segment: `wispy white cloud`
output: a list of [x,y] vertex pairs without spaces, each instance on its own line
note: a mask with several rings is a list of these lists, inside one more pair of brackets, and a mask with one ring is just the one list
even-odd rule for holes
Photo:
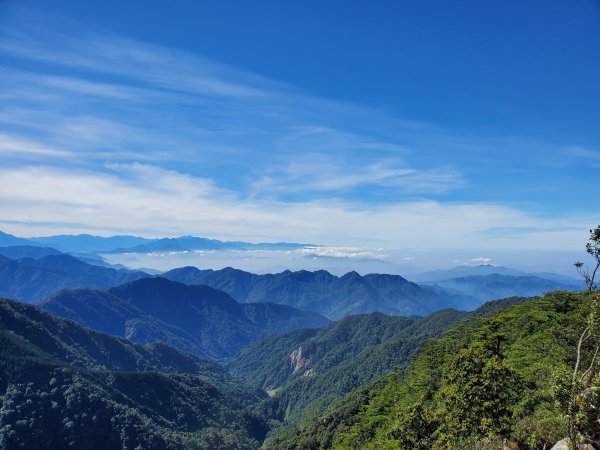
[[[103,174],[38,166],[0,169],[0,202],[3,206],[3,229],[22,235],[42,234],[43,230],[35,224],[46,223],[49,232],[57,226],[67,227],[71,233],[90,229],[105,235],[107,229],[133,233],[143,231],[147,235],[177,235],[190,233],[225,239],[274,240],[291,240],[344,246],[356,242],[368,243],[371,247],[388,246],[403,248],[420,246],[430,248],[479,248],[483,238],[488,248],[504,248],[508,243],[531,249],[570,247],[582,240],[582,231],[572,227],[572,223],[581,223],[577,217],[548,220],[509,206],[492,204],[444,204],[432,201],[400,202],[382,207],[374,205],[369,206],[339,201],[310,201],[291,203],[264,200],[251,202],[239,198],[235,193],[216,188],[210,180],[146,165],[111,166],[111,173]],[[488,232],[495,227],[519,222],[532,230],[522,237]]]
[[[522,208],[498,202],[452,201],[452,194],[475,186],[475,191],[513,186],[515,166],[511,156],[517,155],[524,170],[538,169],[537,163],[546,157],[546,151],[536,151],[535,164],[528,163],[532,140],[480,136],[396,117],[385,111],[309,95],[282,83],[183,51],[138,42],[98,30],[77,31],[53,22],[39,29],[0,30],[0,64],[15,66],[0,68],[0,151],[6,164],[0,167],[0,199],[6,230],[28,235],[36,224],[46,224],[48,232],[93,230],[153,234],[193,234],[248,240],[291,240],[339,245],[423,247],[491,245],[540,248],[546,245],[578,245],[582,237],[573,225],[597,220],[593,212],[556,214],[543,219]],[[597,152],[580,148],[569,155],[596,159]],[[497,181],[502,169],[511,174],[503,186]],[[527,228],[526,233],[509,233],[516,225]]]
[[262,96],[266,94],[262,87],[272,88],[279,84],[249,72],[244,72],[214,61],[176,49],[146,44],[100,30],[79,31],[86,35],[76,39],[59,30],[62,24],[68,27],[74,26],[72,22],[54,17],[52,25],[58,28],[31,28],[25,30],[5,29],[0,44],[0,51],[15,57],[43,62],[56,66],[64,66],[91,72],[115,75],[160,88],[199,95],[220,96],[239,98]]
[[570,147],[566,149],[567,155],[579,158],[598,161],[600,158],[600,151],[598,151],[583,147]]
[[411,152],[409,149],[396,144],[386,142],[374,137],[370,137],[351,132],[347,130],[337,129],[330,126],[318,125],[298,125],[290,127],[290,131],[281,139],[277,143],[277,145],[284,148],[288,147],[299,148],[311,148],[316,149],[321,148],[369,151],[378,151],[387,152],[396,155],[406,155]]
[[47,157],[57,157],[61,158],[72,157],[73,153],[66,150],[46,146],[34,141],[11,136],[3,134],[0,134],[0,154],[4,157],[12,156],[13,157],[32,157],[36,158]]
[[469,261],[473,264],[478,264],[476,265],[483,264],[488,264],[492,262],[493,261],[492,258],[484,257],[476,257],[478,258],[473,258]]
[[[286,85],[188,53],[141,43],[113,35],[88,34],[76,39],[46,30],[47,39],[34,39],[21,33],[9,33],[0,45],[10,55],[44,63],[40,74],[13,69],[4,70],[12,92],[20,92],[0,110],[0,125],[29,129],[54,146],[76,151],[79,159],[146,161],[194,164],[221,185],[234,186],[251,197],[285,195],[294,191],[298,193],[324,192],[340,196],[350,195],[362,187],[376,186],[393,191],[396,198],[401,189],[408,194],[442,194],[465,184],[465,178],[455,169],[406,163],[398,158],[411,159],[411,149],[400,140],[382,135],[376,130],[382,122],[389,121],[408,135],[416,130],[431,129],[426,125],[392,119],[379,112],[301,94]],[[67,77],[45,73],[46,66],[61,65],[77,70]],[[209,169],[219,164],[237,167],[233,170]],[[350,132],[345,124],[349,119],[360,126]]]
[[113,98],[119,100],[143,99],[153,92],[150,90],[145,90],[123,85],[88,81],[72,77],[57,76],[35,77],[29,75],[30,82],[36,82],[46,88],[59,89],[65,91],[70,91],[76,94],[90,95]]
[[444,170],[440,169],[420,170],[408,167],[400,159],[386,159],[375,162],[368,162],[364,165],[336,159],[324,154],[315,153],[307,155],[296,160],[281,168],[272,168],[269,175],[264,176],[253,184],[253,192],[263,194],[268,193],[273,194],[316,191],[325,192],[336,192],[355,189],[367,186],[378,186],[401,189],[406,192],[415,193],[443,193],[462,186],[464,182],[460,173],[453,169]]
[[319,247],[308,247],[300,249],[287,251],[288,253],[292,253],[307,257],[314,256],[318,257],[339,258],[362,259],[368,258],[371,259],[380,259],[385,260],[388,256],[384,249],[368,249],[353,247],[332,247],[323,246]]

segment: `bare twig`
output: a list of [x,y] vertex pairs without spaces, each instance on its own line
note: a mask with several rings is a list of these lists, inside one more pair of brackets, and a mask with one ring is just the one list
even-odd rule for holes
[[589,326],[585,328],[585,329],[581,335],[578,343],[577,350],[577,356],[573,374],[572,378],[572,382],[575,383],[577,378],[577,372],[578,372],[581,359],[581,348],[583,344],[583,342],[590,336],[586,334],[588,334],[590,328]]
[[596,357],[600,349],[600,347],[597,346],[593,357],[590,365],[588,369],[582,374],[581,379],[582,381],[588,373],[592,370]]

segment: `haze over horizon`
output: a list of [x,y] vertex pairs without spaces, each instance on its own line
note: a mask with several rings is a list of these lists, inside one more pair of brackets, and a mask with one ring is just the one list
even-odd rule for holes
[[230,241],[271,242],[308,242],[334,248],[398,250],[398,262],[417,249],[458,262],[480,258],[506,265],[534,265],[542,270],[570,266],[573,254],[583,257],[589,229],[600,223],[598,170],[600,166],[600,4],[594,1],[514,4],[468,1],[453,5],[442,2],[411,4],[358,2],[246,3],[172,2],[169,7],[135,0],[121,3],[25,0],[0,3],[0,207],[0,230],[22,237],[85,233],[101,235],[128,234],[150,237],[192,235]]
[[[21,237],[6,235],[0,230],[0,250],[6,245],[21,245],[49,247],[84,258],[94,258],[94,254],[111,264],[158,273],[186,266],[194,266],[200,269],[213,269],[218,270],[230,267],[259,274],[278,273],[288,270],[325,270],[335,275],[341,276],[349,272],[357,272],[362,275],[373,273],[397,274],[411,279],[411,275],[421,275],[425,272],[463,267],[491,266],[501,268],[516,269],[526,273],[555,273],[572,278],[580,278],[573,266],[573,261],[580,260],[590,263],[588,255],[582,257],[581,252],[547,250],[514,252],[499,250],[459,250],[430,250],[414,248],[397,249],[391,248],[337,247],[304,243],[260,243],[207,241],[205,237],[182,237],[178,239],[160,238],[153,241],[130,236],[113,236],[107,239],[87,234],[79,235],[39,236],[24,242]],[[20,240],[11,244],[15,237]],[[143,242],[146,247],[139,247]]]

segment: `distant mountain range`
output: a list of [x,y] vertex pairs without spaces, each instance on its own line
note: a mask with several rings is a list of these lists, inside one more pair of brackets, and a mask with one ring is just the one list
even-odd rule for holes
[[[35,247],[21,247],[11,247],[0,249],[0,296],[30,302],[37,302],[60,289],[71,289],[84,287],[95,288],[107,288],[149,276],[145,272],[120,269],[120,270],[89,264],[69,255],[51,251],[53,249],[40,248],[40,252],[36,254],[30,250]],[[27,257],[16,260],[8,258],[1,254],[10,254],[14,256],[29,255],[38,258]]]
[[284,242],[276,243],[251,243],[238,241],[230,242],[191,236],[185,236],[174,238],[163,238],[151,239],[133,236],[121,235],[106,237],[95,236],[87,234],[71,235],[59,235],[46,237],[20,238],[0,231],[0,247],[15,246],[32,246],[50,247],[68,253],[90,253],[94,254],[109,253],[143,253],[171,251],[218,250],[287,250],[315,246],[311,244],[289,243]]
[[[409,316],[424,316],[434,311],[450,307],[463,310],[472,310],[488,300],[513,296],[532,296],[555,290],[581,290],[584,284],[578,280],[554,274],[530,274],[507,268],[486,265],[473,267],[459,267],[445,271],[430,272],[417,278],[432,278],[432,281],[422,281],[418,285],[398,275],[370,274],[362,276],[355,272],[350,272],[340,277],[323,270],[313,272],[301,271],[259,275],[230,268],[218,270],[201,270],[194,267],[183,267],[166,272],[160,276],[190,285],[201,284],[225,291],[236,300],[243,303],[269,302],[316,312],[333,320],[352,314],[361,314],[379,311],[387,314]],[[38,302],[59,290],[84,288],[105,289],[153,275],[137,270],[104,266],[90,254],[73,256],[49,247],[18,245],[0,248],[0,295],[28,302]]]
[[544,293],[558,290],[575,291],[582,290],[583,286],[575,280],[567,283],[554,281],[534,276],[513,276],[494,274],[483,276],[472,276],[432,282],[434,287],[441,287],[444,291],[467,295],[475,298],[481,302],[511,296],[535,296]]
[[75,448],[96,450],[134,448],[154,449],[179,448],[233,448],[258,449],[268,429],[267,421],[248,410],[266,397],[264,393],[232,378],[217,365],[180,352],[163,344],[142,347],[129,341],[86,329],[72,322],[55,317],[31,305],[0,299],[0,429],[1,448],[53,449]]
[[160,341],[198,356],[220,359],[232,356],[247,345],[269,334],[288,331],[298,328],[316,328],[329,323],[327,319],[314,312],[304,311],[287,306],[270,303],[240,304],[224,292],[207,286],[197,285],[190,286],[163,278],[143,278],[105,291],[86,289],[60,291],[39,304],[48,312],[73,320],[92,329],[124,337],[142,344]]
[[24,238],[19,238],[7,233],[0,231],[0,247],[13,246],[24,246],[31,245],[30,241]]
[[386,314],[408,316],[424,316],[445,308],[454,308],[462,310],[473,310],[487,301],[515,296],[533,296],[555,290],[580,290],[584,287],[578,280],[557,276],[555,280],[529,275],[502,275],[494,274],[446,279],[439,281],[416,284],[398,275],[370,274],[362,276],[354,271],[339,277],[322,270],[313,272],[303,271],[259,275],[230,268],[219,270],[200,270],[194,267],[183,267],[163,273],[163,277],[188,284],[204,284],[223,290],[239,301],[244,302],[269,301],[318,312],[333,320],[354,314],[361,314],[379,311]]
[[424,287],[430,287],[433,291],[441,293],[448,292],[458,296],[463,295],[475,299],[480,303],[491,300],[513,296],[534,296],[557,290],[578,291],[584,288],[584,281],[552,273],[529,273],[500,266],[484,265],[477,266],[460,266],[446,270],[437,270],[410,277],[416,280]]
[[419,283],[423,282],[427,283],[452,279],[457,278],[462,278],[474,276],[484,276],[496,274],[500,275],[520,277],[521,276],[534,276],[542,279],[569,284],[580,284],[583,288],[583,283],[578,279],[548,272],[536,272],[532,273],[510,268],[488,264],[482,264],[473,266],[458,266],[448,269],[444,269],[434,270],[408,276],[409,280]]
[[[19,245],[0,248],[0,294],[33,301],[47,295],[38,307],[0,299],[0,405],[0,443],[8,448],[64,448],[75,445],[84,448],[121,448],[125,443],[147,448],[259,448],[273,424],[280,420],[289,430],[321,413],[335,400],[389,372],[406,366],[426,341],[467,318],[486,317],[501,309],[527,299],[512,296],[516,293],[529,296],[556,289],[580,290],[580,282],[551,274],[524,274],[512,269],[484,266],[433,273],[431,280],[419,285],[397,275],[348,273],[340,277],[321,270],[258,275],[230,268],[214,271],[185,266],[154,277],[142,272],[94,265],[50,247]],[[448,308],[474,309],[488,298],[507,297],[467,312]],[[279,449],[276,431],[264,445]],[[363,401],[369,390],[362,389],[356,401]],[[209,359],[224,363],[228,373]],[[100,439],[101,433],[118,438]],[[341,320],[331,323],[324,315]]]
[[370,274],[362,276],[355,272],[350,272],[340,278],[323,270],[313,272],[305,271],[286,271],[276,274],[258,275],[231,268],[219,270],[200,270],[194,267],[184,267],[166,272],[160,276],[187,284],[204,284],[224,291],[240,302],[253,302],[268,301],[317,312],[333,320],[352,314],[360,314],[378,311],[388,314],[410,316],[418,315],[423,316],[437,310],[449,307],[455,307],[459,309],[472,309],[481,303],[462,295],[455,295],[448,293],[440,293],[430,289],[426,289],[397,275]]
[[47,247],[41,247],[30,245],[16,245],[14,246],[0,247],[0,255],[15,260],[27,258],[38,259],[51,255],[62,255],[66,254],[53,248]]

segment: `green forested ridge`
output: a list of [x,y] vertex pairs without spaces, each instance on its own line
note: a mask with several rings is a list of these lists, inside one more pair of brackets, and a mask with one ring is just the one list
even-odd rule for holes
[[161,344],[143,347],[126,340],[87,330],[70,321],[57,318],[33,306],[7,300],[0,300],[0,448],[54,449],[71,448],[101,449],[170,448],[227,449],[257,449],[267,430],[265,421],[248,410],[265,395],[258,390],[240,384],[214,363],[203,361]]
[[[505,437],[524,450],[549,448],[557,441],[567,436],[568,428],[566,415],[571,404],[572,427],[581,440],[595,440],[599,437],[598,411],[592,408],[599,402],[599,378],[596,374],[594,354],[598,344],[598,294],[588,295],[565,292],[555,292],[513,307],[492,317],[466,321],[449,330],[443,338],[430,341],[407,371],[394,372],[330,405],[324,413],[297,429],[269,440],[266,448],[289,449],[339,448],[344,449],[442,449],[498,449]],[[595,330],[582,343],[581,360],[576,382],[572,384],[578,341],[587,325]]]
[[443,331],[468,317],[479,317],[489,315],[500,309],[525,300],[520,298],[513,298],[488,303],[472,313],[450,310],[440,311],[424,318],[394,317],[376,313],[366,315],[350,316],[318,330],[301,330],[268,337],[246,348],[233,359],[228,367],[233,375],[260,388],[270,390],[273,398],[263,403],[260,411],[264,415],[286,421],[286,428],[322,412],[331,402],[355,388],[408,363],[419,348],[428,338],[440,336]]
[[410,316],[417,315],[423,316],[444,308],[453,308],[472,311],[486,301],[515,296],[532,296],[555,290],[580,290],[584,284],[577,280],[552,274],[531,274],[501,267],[480,266],[481,271],[476,268],[447,271],[448,277],[439,279],[432,272],[433,280],[422,279],[425,284],[416,284],[398,275],[382,274],[369,274],[362,276],[353,271],[339,277],[324,270],[312,271],[301,270],[293,272],[288,270],[280,273],[259,275],[231,268],[216,270],[201,270],[194,267],[176,268],[161,275],[167,278],[187,284],[205,284],[224,291],[240,302],[256,302],[269,301],[315,311],[335,320],[348,315],[381,312],[386,314]]
[[293,272],[288,270],[281,273],[258,275],[231,268],[219,270],[200,270],[194,267],[184,267],[171,270],[161,275],[166,278],[188,284],[205,284],[224,291],[240,302],[262,302],[267,301],[317,312],[333,320],[339,319],[347,315],[368,313],[377,311],[388,314],[411,316],[412,315],[426,315],[437,310],[450,307],[465,309],[471,309],[481,304],[474,299],[445,292],[441,293],[431,289],[426,289],[398,275],[378,274],[360,275],[356,272],[350,272],[340,277],[333,275],[325,270],[311,271],[302,270]]
[[326,324],[328,320],[316,313],[270,303],[240,304],[223,291],[200,285],[190,286],[158,277],[134,281],[105,291],[85,289],[59,291],[39,305],[51,313],[73,320],[87,327],[100,331],[123,337],[142,344],[161,341],[180,349],[202,357],[208,357],[217,359],[232,356],[245,346],[270,333],[286,331],[301,327],[316,327]]

